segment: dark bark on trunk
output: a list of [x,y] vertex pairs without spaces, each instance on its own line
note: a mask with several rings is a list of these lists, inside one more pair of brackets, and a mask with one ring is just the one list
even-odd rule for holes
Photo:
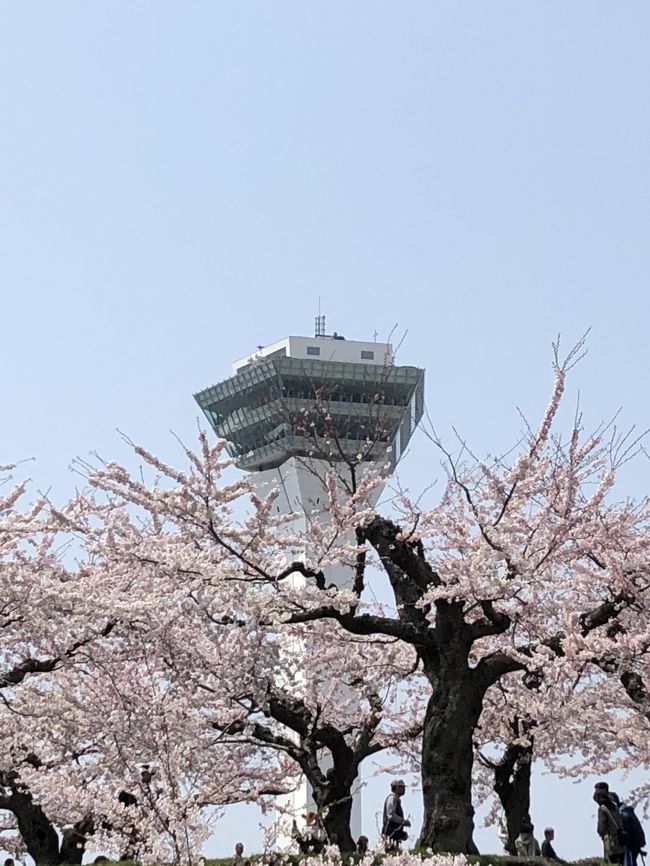
[[59,862],[69,864],[81,864],[85,848],[86,838],[78,835],[73,828],[68,828],[63,831],[62,837],[60,854],[61,860]]
[[81,864],[87,843],[87,837],[94,832],[94,822],[91,816],[86,816],[71,827],[64,830],[62,836],[60,855],[60,862],[67,864]]
[[424,805],[424,816],[418,846],[429,847],[435,852],[477,854],[478,850],[473,840],[474,825],[472,799],[473,736],[480,712],[484,690],[467,667],[466,659],[456,658],[453,669],[448,669],[446,663],[440,665],[437,672],[437,681],[427,707],[422,744],[422,785]]
[[5,808],[12,812],[15,816],[20,834],[27,848],[28,852],[37,864],[50,864],[57,866],[62,862],[59,847],[59,838],[53,825],[39,805],[34,803],[30,794],[19,790],[13,790],[11,795],[4,800]]
[[530,822],[530,790],[533,748],[532,738],[528,745],[509,744],[502,759],[494,768],[494,790],[498,797],[504,811],[508,838],[506,849],[511,856],[516,854],[515,841],[521,831],[522,823],[525,819]]
[[338,800],[328,807],[323,823],[326,831],[329,843],[336,845],[342,853],[354,852],[356,848],[350,829],[352,806],[352,797],[349,791],[347,797]]
[[327,835],[328,843],[337,846],[342,853],[353,853],[357,848],[351,832],[351,824],[353,801],[352,788],[358,777],[359,760],[345,744],[344,739],[337,737],[329,756],[325,757],[326,764],[335,758],[324,774],[319,763],[315,763],[319,770],[318,775],[312,771],[305,774],[312,787],[312,795]]
[[320,723],[309,708],[301,701],[281,693],[271,693],[266,713],[298,734],[299,743],[295,744],[261,724],[256,724],[254,730],[256,739],[274,746],[282,746],[299,765],[309,784],[316,807],[330,844],[336,845],[342,853],[352,853],[357,849],[350,828],[353,802],[352,789],[358,777],[360,761],[384,748],[373,741],[373,737],[381,718],[382,704],[378,695],[370,695],[369,700],[372,712],[358,735],[354,750],[346,741],[345,733],[329,723]]
[[88,815],[71,827],[63,830],[61,845],[59,845],[59,836],[55,826],[41,807],[34,800],[29,790],[22,785],[16,772],[0,776],[0,784],[9,789],[10,793],[0,797],[0,809],[11,812],[15,817],[20,835],[30,855],[36,863],[57,866],[61,864],[81,864],[88,836],[94,832],[94,822],[92,816]]

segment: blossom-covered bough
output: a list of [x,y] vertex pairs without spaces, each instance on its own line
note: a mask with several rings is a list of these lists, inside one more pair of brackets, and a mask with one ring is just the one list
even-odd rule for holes
[[[193,714],[184,695],[160,674],[159,645],[153,640],[164,621],[152,587],[135,586],[131,574],[106,573],[104,559],[93,552],[94,562],[70,538],[76,528],[40,496],[34,504],[21,507],[27,496],[25,484],[19,484],[0,500],[0,731],[4,748],[0,760],[0,810],[3,814],[2,845],[18,854],[29,853],[37,863],[80,863],[88,841],[119,853],[136,853],[164,862],[193,860],[210,830],[204,808],[241,798],[251,751],[228,749],[230,762],[219,766],[219,787],[214,797],[205,781],[214,769],[204,754],[191,754],[191,738],[205,730],[205,716]],[[143,762],[155,761],[155,775],[149,782],[140,769]],[[248,774],[259,784],[259,768]]]
[[[33,504],[22,506],[26,499],[26,483],[12,485],[11,475],[6,475],[3,486],[11,489],[0,500],[0,735],[3,745],[0,761],[0,808],[10,817],[3,822],[2,844],[19,852],[25,850],[39,863],[81,862],[83,848],[78,842],[88,824],[83,816],[61,822],[62,836],[57,835],[56,818],[49,805],[30,785],[30,779],[44,772],[43,743],[35,718],[43,704],[39,692],[48,703],[61,672],[71,668],[93,642],[107,639],[114,627],[114,620],[90,613],[97,588],[87,571],[70,571],[63,565],[60,547],[62,540],[51,524],[44,499],[40,496]],[[9,472],[16,467],[3,467],[1,471]]]
[[[325,585],[323,574],[302,561],[287,562],[287,552],[296,541],[282,531],[285,518],[273,517],[273,496],[264,502],[256,498],[245,483],[224,484],[221,477],[230,464],[221,457],[222,445],[211,449],[202,435],[200,457],[188,453],[191,469],[185,475],[161,464],[152,454],[137,448],[139,456],[169,482],[147,486],[112,464],[88,473],[89,482],[103,497],[80,495],[58,519],[84,540],[88,554],[103,565],[108,581],[129,582],[131,625],[147,640],[158,675],[203,722],[203,730],[195,730],[187,751],[205,761],[203,806],[213,801],[206,790],[218,793],[221,780],[220,766],[241,770],[241,787],[228,800],[255,800],[291,791],[300,772],[308,779],[330,841],[346,851],[355,849],[350,826],[353,791],[359,783],[359,766],[364,759],[421,731],[421,713],[414,712],[416,688],[402,689],[418,662],[414,652],[380,635],[360,639],[328,621],[305,624],[289,622],[296,609],[312,609],[325,596],[348,610],[356,596]],[[357,559],[356,545],[332,547],[319,530],[324,552],[320,561],[345,556]],[[246,781],[241,755],[246,752],[256,755]],[[253,508],[238,521],[234,511],[244,498]],[[129,602],[117,615],[123,620],[129,617]],[[149,600],[155,600],[155,609],[145,612]]]

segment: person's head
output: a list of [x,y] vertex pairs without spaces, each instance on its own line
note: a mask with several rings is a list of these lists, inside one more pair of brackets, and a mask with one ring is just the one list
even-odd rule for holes
[[368,847],[369,841],[367,836],[363,835],[358,837],[357,846],[357,853],[365,853],[368,851]]
[[391,791],[400,797],[404,795],[406,789],[404,781],[400,779],[401,780],[396,780],[391,783]]
[[607,782],[599,782],[594,785],[594,791],[593,798],[599,805],[605,803],[609,800],[610,796],[609,791],[609,787]]
[[534,829],[534,824],[528,819],[523,819],[521,823],[521,833],[532,833]]
[[235,855],[240,858],[243,854],[244,850],[244,846],[242,842],[237,842],[235,846]]
[[550,842],[554,839],[554,829],[551,827],[549,827],[544,830],[544,835],[546,840]]

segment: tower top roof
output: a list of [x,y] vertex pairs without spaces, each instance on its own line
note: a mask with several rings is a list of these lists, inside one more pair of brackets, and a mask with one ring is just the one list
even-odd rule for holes
[[313,360],[317,358],[324,361],[368,364],[382,366],[393,363],[393,348],[391,344],[372,341],[364,341],[348,340],[334,332],[334,334],[311,337],[297,336],[288,336],[267,346],[258,346],[254,352],[234,362],[231,370],[236,374],[246,368],[269,358],[282,356]]

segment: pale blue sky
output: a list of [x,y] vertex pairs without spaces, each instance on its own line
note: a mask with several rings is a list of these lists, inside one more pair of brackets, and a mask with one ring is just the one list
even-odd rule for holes
[[[590,355],[573,376],[590,421],[609,416],[622,404],[627,422],[650,426],[646,294],[649,274],[650,4],[640,2],[380,2],[117,2],[4,3],[0,12],[0,310],[5,364],[0,462],[34,456],[33,479],[62,497],[72,488],[69,459],[96,449],[106,456],[126,455],[113,429],[118,427],[169,458],[179,455],[169,429],[190,440],[197,420],[191,393],[227,375],[231,360],[289,333],[310,333],[320,296],[330,327],[358,340],[408,329],[400,360],[426,367],[428,409],[443,432],[455,423],[480,453],[510,444],[519,429],[515,405],[535,415],[549,391],[550,340],[560,330],[570,344],[591,324]],[[589,786],[565,787],[541,787],[533,811],[539,825],[558,823],[558,849],[569,856],[596,852]],[[436,476],[438,459],[421,437],[401,469],[404,482],[419,488]],[[647,462],[625,474],[626,493],[647,491]],[[231,850],[230,834],[221,829],[219,849]]]

